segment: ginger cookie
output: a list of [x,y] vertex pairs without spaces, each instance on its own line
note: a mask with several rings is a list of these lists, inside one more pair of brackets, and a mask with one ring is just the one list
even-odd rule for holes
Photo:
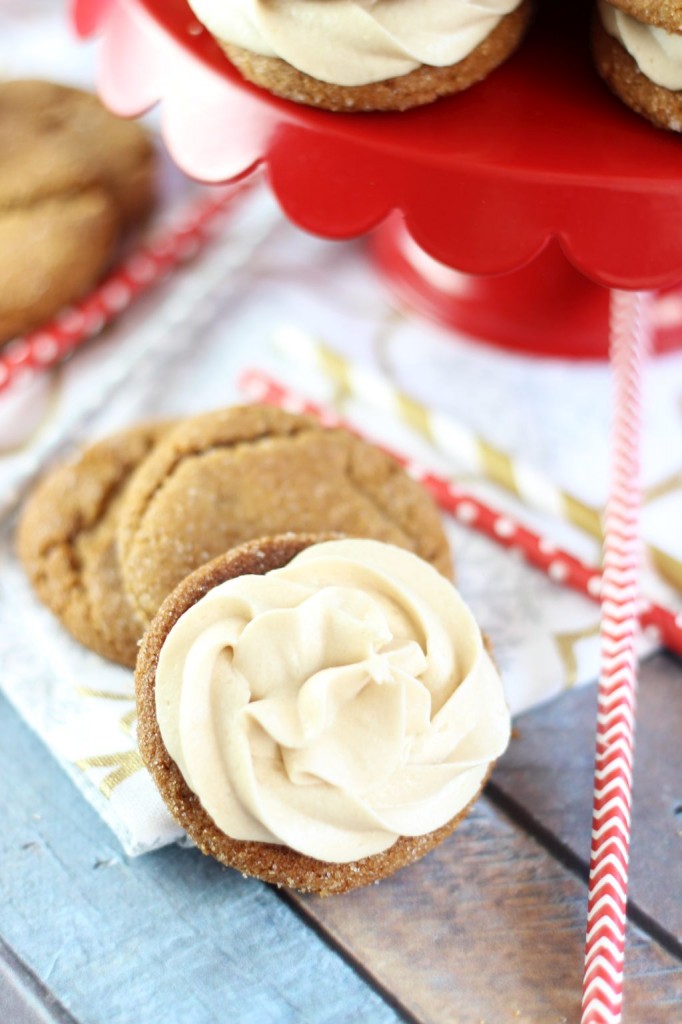
[[116,524],[121,501],[131,474],[169,428],[169,423],[150,423],[125,430],[88,447],[73,462],[56,467],[37,486],[24,508],[18,531],[18,551],[25,570],[38,596],[80,643],[111,660],[130,667],[135,665],[138,643],[143,631],[123,591],[116,546]]
[[146,132],[139,125],[114,118],[93,95],[49,82],[22,80],[0,83],[0,329],[0,342],[36,327],[87,292],[110,264],[122,232],[148,215],[154,200],[154,153]]
[[611,90],[627,105],[659,127],[682,132],[682,0],[664,0],[654,3],[650,0],[599,0],[593,24],[592,45],[595,63],[598,71]]
[[682,0],[610,0],[611,5],[643,23],[659,27],[669,32],[682,31]]
[[388,0],[378,0],[372,5],[351,1],[331,6],[322,0],[294,0],[274,6],[259,0],[239,0],[231,6],[213,0],[189,0],[194,12],[215,36],[229,58],[246,79],[281,97],[332,111],[402,111],[466,89],[484,78],[517,50],[532,20],[532,0],[493,0],[484,5],[467,0],[426,9],[420,0],[395,4]]
[[337,532],[387,541],[413,550],[446,574],[451,572],[449,547],[436,506],[420,485],[410,479],[394,459],[344,430],[328,430],[310,417],[291,414],[271,407],[254,405],[229,408],[185,420],[160,443],[131,481],[121,508],[119,524],[119,551],[125,588],[139,618],[148,624],[165,598],[183,578],[199,566],[243,542],[260,536],[291,532]]
[[380,542],[290,534],[248,542],[196,570],[166,599],[142,641],[136,671],[138,738],[142,757],[171,813],[203,852],[244,873],[271,883],[322,895],[342,893],[382,879],[428,853],[451,833],[475,801],[509,740],[510,724],[501,682],[475,621],[450,582],[412,552]]

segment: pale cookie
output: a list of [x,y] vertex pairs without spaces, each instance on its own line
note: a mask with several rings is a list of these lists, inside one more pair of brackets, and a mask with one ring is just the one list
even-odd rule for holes
[[126,590],[140,619],[149,622],[165,598],[183,578],[199,566],[249,539],[287,532],[335,532],[387,541],[413,550],[445,574],[451,574],[450,552],[438,511],[422,487],[408,477],[395,460],[346,431],[325,429],[316,420],[261,405],[224,409],[182,422],[154,451],[132,480],[121,509],[119,535],[121,562]]
[[145,130],[136,124],[120,120],[105,110],[93,95],[52,83],[28,80],[0,83],[0,324],[0,341],[36,327],[90,290],[110,263],[123,230],[144,218],[152,208],[155,184],[153,150]]
[[611,5],[630,15],[639,21],[660,27],[669,32],[682,32],[682,0],[609,0]]
[[18,547],[20,558],[38,596],[80,643],[109,659],[131,667],[135,664],[138,643],[143,630],[123,592],[116,547],[116,524],[121,501],[131,474],[168,429],[169,424],[157,423],[134,427],[103,440],[86,449],[71,463],[57,467],[39,483],[26,504],[19,524]]

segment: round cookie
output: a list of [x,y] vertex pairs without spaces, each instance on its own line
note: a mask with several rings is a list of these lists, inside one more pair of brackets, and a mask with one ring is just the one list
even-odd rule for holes
[[343,893],[379,880],[422,857],[448,837],[468,812],[480,793],[492,770],[490,765],[479,791],[463,810],[441,827],[425,835],[413,837],[402,836],[386,851],[347,863],[328,863],[300,853],[285,846],[264,842],[233,839],[220,830],[188,785],[165,745],[157,719],[155,687],[160,653],[168,634],[183,614],[212,589],[233,578],[248,574],[261,575],[288,564],[294,556],[311,545],[327,539],[324,535],[288,534],[249,542],[202,566],[184,580],[166,599],[142,641],[136,669],[136,691],[138,718],[137,736],[142,757],[171,813],[204,853],[243,873],[270,883],[324,896]]
[[137,124],[122,121],[107,112],[93,95],[49,82],[22,80],[0,83],[0,327],[0,341],[37,326],[92,288],[111,260],[122,231],[146,216],[154,203],[154,153],[146,132]]
[[168,429],[170,424],[152,423],[128,429],[103,440],[84,450],[74,462],[56,467],[39,483],[26,504],[19,524],[17,541],[20,558],[38,596],[80,643],[111,660],[130,667],[135,665],[138,645],[143,629],[124,594],[116,548],[116,524],[122,497],[131,474]]
[[0,210],[0,343],[46,323],[63,308],[89,291],[110,262],[119,236],[119,224],[115,209],[108,194],[96,187],[86,187],[80,191],[41,201],[24,208]]
[[682,0],[609,0],[610,5],[642,22],[660,27],[669,32],[682,32]]
[[265,406],[254,405],[224,409],[184,421],[161,443],[135,475],[126,494],[119,519],[119,550],[125,587],[138,616],[148,624],[167,595],[188,573],[225,551],[256,537],[287,532],[335,532],[387,541],[413,550],[445,574],[451,574],[449,546],[436,507],[420,485],[411,480],[392,458],[344,430],[326,430],[316,420]]
[[422,65],[401,76],[364,85],[346,86],[327,83],[301,71],[278,57],[263,56],[224,40],[218,41],[230,60],[246,79],[281,97],[300,103],[332,111],[344,112],[361,111],[403,111],[464,90],[483,79],[512,55],[521,43],[532,20],[533,8],[531,0],[522,0],[520,6],[504,16],[490,34],[472,51],[458,63],[442,67]]
[[669,33],[682,36],[682,4],[676,0],[655,5],[646,0],[613,0],[608,4],[599,4],[595,13],[592,30],[592,51],[597,70],[613,93],[632,109],[659,127],[682,132],[682,91],[667,88],[648,77],[620,39],[607,29],[605,19],[611,18],[615,9],[646,24]]

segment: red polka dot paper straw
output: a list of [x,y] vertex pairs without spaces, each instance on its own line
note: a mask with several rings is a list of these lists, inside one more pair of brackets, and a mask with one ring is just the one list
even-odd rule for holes
[[641,496],[640,487],[641,379],[648,346],[647,297],[637,293],[613,292],[611,300],[611,357],[614,383],[611,487],[605,522],[601,639],[601,668],[599,684],[594,795],[584,979],[582,1024],[620,1024],[622,1018],[624,969],[636,683],[636,642],[638,626],[638,595],[641,546],[639,525]]
[[[559,486],[535,466],[508,452],[457,418],[402,391],[386,376],[352,360],[322,342],[314,335],[290,324],[280,326],[274,337],[275,344],[293,366],[310,368],[368,407],[391,417],[425,438],[432,446],[465,470],[490,481],[513,494],[529,507],[564,519],[603,542],[602,509],[587,502],[574,493]],[[648,547],[653,567],[678,590],[682,591],[682,560],[650,543]]]
[[[520,554],[526,562],[545,573],[552,580],[573,589],[598,602],[602,591],[602,577],[600,569],[582,561],[506,514],[494,509],[464,489],[414,463],[393,449],[388,452],[423,484],[440,506],[463,524],[485,534],[499,544]],[[239,387],[250,399],[279,406],[293,412],[304,412],[315,416],[328,426],[346,425],[332,412],[302,397],[259,370],[247,370],[240,378]],[[682,657],[682,615],[657,604],[640,602],[640,621],[651,637]]]
[[183,214],[180,222],[150,242],[142,245],[109,274],[87,297],[61,313],[55,320],[41,328],[9,343],[0,354],[0,392],[6,390],[21,377],[50,368],[65,358],[115,319],[137,299],[151,290],[171,272],[197,255],[210,236],[211,230],[244,187],[228,189],[212,189],[208,195],[204,193]]

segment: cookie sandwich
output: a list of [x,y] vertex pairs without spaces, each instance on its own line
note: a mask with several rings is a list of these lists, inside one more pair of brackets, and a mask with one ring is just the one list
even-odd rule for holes
[[244,78],[276,94],[297,102],[335,111],[405,110],[460,91],[482,80],[517,49],[530,23],[532,14],[531,0],[371,0],[189,0],[194,13],[216,38]]
[[378,880],[423,856],[450,834],[481,791],[496,759],[509,743],[510,722],[501,681],[473,617],[449,581],[415,553],[379,541],[287,534],[243,544],[194,572],[167,598],[144,637],[135,673],[141,754],[173,816],[205,853],[244,873],[268,882],[322,895],[341,893]]
[[593,50],[597,69],[612,91],[630,107],[660,127],[682,132],[682,0],[599,0],[593,27]]
[[0,320],[0,342],[41,325],[68,304],[82,297],[98,280],[111,263],[123,232],[146,217],[153,205],[155,190],[155,157],[148,135],[140,125],[120,120],[108,112],[93,95],[47,81],[21,80],[0,82]]

